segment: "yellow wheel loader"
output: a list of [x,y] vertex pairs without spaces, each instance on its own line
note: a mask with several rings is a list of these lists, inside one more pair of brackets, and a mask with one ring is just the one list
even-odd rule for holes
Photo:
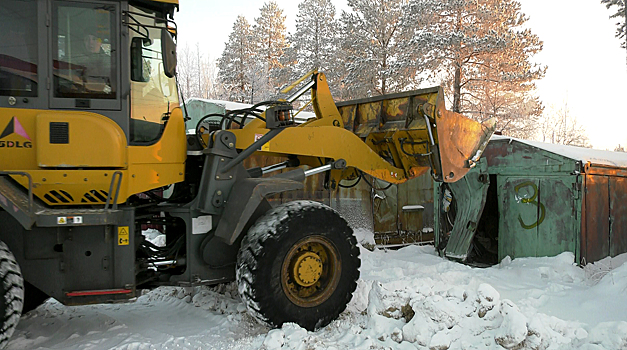
[[[0,160],[0,317],[2,324],[1,347],[7,344],[21,313],[34,308],[50,296],[67,305],[120,301],[135,298],[139,289],[160,286],[195,286],[237,281],[241,296],[253,316],[274,326],[293,321],[310,330],[325,326],[343,312],[356,286],[360,267],[359,251],[351,228],[335,210],[313,201],[296,201],[272,207],[266,199],[274,194],[301,189],[306,177],[323,174],[332,190],[342,181],[367,176],[398,184],[429,171],[437,181],[456,182],[475,164],[494,127],[480,124],[446,110],[440,87],[338,103],[333,102],[324,74],[313,71],[290,87],[286,98],[218,116],[218,124],[201,120],[195,132],[187,132],[176,84],[176,27],[173,17],[178,0],[136,0],[122,1],[2,0],[0,6]],[[315,118],[297,124],[293,102],[310,92]],[[285,161],[267,168],[245,168],[243,161],[255,153],[282,157]],[[159,228],[166,238],[162,245],[152,243],[141,233],[149,224]]]

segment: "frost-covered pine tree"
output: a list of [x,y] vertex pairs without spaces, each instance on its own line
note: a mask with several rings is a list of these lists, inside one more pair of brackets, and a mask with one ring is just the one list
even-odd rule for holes
[[531,62],[531,57],[542,50],[542,41],[524,26],[528,18],[521,11],[520,2],[513,0],[410,0],[408,23],[420,23],[420,27],[415,25],[412,46],[424,48],[423,63],[434,68],[453,95],[452,110],[482,120],[497,117],[497,128],[507,134],[515,133],[519,136],[532,137],[523,130],[530,130],[543,110],[540,101],[532,95],[535,89],[535,81],[543,77],[546,71],[546,67]]
[[278,81],[281,76],[281,70],[283,66],[281,59],[285,50],[288,46],[286,38],[285,16],[283,15],[283,11],[276,2],[271,1],[264,4],[260,10],[260,16],[255,19],[255,24],[253,28],[254,42],[256,44],[257,60],[266,66],[268,73],[267,77],[268,83],[267,85],[277,89],[286,82]]
[[325,72],[330,81],[330,85],[333,86],[333,80],[334,72],[332,68],[336,59],[336,41],[338,34],[338,25],[335,15],[336,11],[334,6],[330,0],[305,0],[298,5],[298,11],[296,19],[296,30],[294,34],[289,36],[289,41],[292,48],[295,61],[292,71],[292,79],[296,79],[315,68]]
[[348,0],[348,4],[352,9],[351,13],[343,12],[341,17],[342,27],[342,47],[347,73],[345,81],[350,97],[361,97],[377,95],[403,90],[411,86],[416,76],[416,71],[410,60],[405,59],[406,52],[409,48],[410,32],[403,21],[403,17],[407,0]]
[[247,20],[242,16],[238,16],[234,24],[227,43],[221,57],[218,60],[218,78],[224,87],[226,94],[226,98],[232,101],[246,102],[250,100],[252,84],[250,78],[250,71],[255,55],[255,46],[253,42],[251,27]]
[[626,17],[625,0],[601,0],[601,4],[605,5],[607,9],[614,9],[615,12],[609,17],[613,19],[618,19],[618,22],[616,24],[617,28],[616,33],[617,38],[621,39],[621,47],[626,48],[625,36],[626,34]]

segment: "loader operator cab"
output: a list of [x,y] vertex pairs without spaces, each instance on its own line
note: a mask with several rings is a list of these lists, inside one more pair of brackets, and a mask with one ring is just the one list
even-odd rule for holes
[[[4,0],[0,10],[0,32],[4,38],[0,42],[0,100],[0,107],[94,111],[115,121],[125,133],[129,144],[144,145],[154,143],[161,137],[163,126],[173,108],[179,105],[172,60],[165,62],[162,53],[164,47],[173,50],[170,30],[174,30],[174,23],[166,17],[168,12],[173,10],[172,5],[141,1],[87,1],[77,2],[49,0]],[[50,18],[48,26],[41,18]],[[168,45],[163,45],[164,38],[168,39]]]
[[[93,0],[75,1],[53,0],[2,0],[0,7],[0,104],[0,165],[1,171],[39,172],[30,185],[24,176],[12,176],[25,188],[33,187],[35,196],[49,205],[105,204],[117,197],[117,203],[122,203],[131,195],[179,182],[184,180],[185,136],[175,79],[176,55],[176,25],[171,19],[177,4],[177,0]],[[114,182],[112,172],[118,173]]]

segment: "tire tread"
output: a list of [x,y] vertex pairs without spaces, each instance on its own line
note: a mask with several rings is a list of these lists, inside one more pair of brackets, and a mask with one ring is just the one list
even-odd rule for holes
[[24,296],[24,283],[20,269],[15,258],[5,243],[0,241],[0,297],[3,301],[5,306],[3,315],[0,315],[1,320],[0,333],[0,350],[6,347],[19,321],[22,311]]
[[318,202],[305,200],[285,203],[270,210],[253,225],[243,239],[238,254],[236,269],[236,278],[240,295],[252,316],[260,321],[269,323],[274,326],[281,326],[269,315],[277,309],[277,305],[263,305],[262,297],[255,288],[258,284],[256,272],[263,267],[259,265],[266,252],[266,247],[286,238],[277,232],[280,227],[296,217],[304,215],[306,211],[323,210],[341,220],[341,225],[345,225],[351,233],[345,236],[346,242],[350,249],[349,258],[356,259],[356,273],[349,277],[349,281],[345,280],[341,283],[348,283],[348,293],[341,297],[343,301],[343,305],[332,313],[321,317],[315,326],[308,325],[304,328],[318,328],[327,324],[340,315],[345,309],[347,304],[352,298],[352,294],[356,288],[359,275],[359,268],[361,264],[359,257],[360,252],[357,246],[357,240],[344,219],[333,209]]

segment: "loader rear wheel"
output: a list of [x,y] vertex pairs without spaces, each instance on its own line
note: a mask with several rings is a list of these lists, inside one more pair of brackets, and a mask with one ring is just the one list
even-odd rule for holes
[[1,319],[0,338],[0,349],[5,348],[16,327],[21,315],[23,299],[23,279],[18,265],[15,258],[5,243],[0,241],[0,315]]
[[293,322],[311,331],[326,325],[339,316],[352,297],[359,274],[360,259],[356,240],[351,229],[343,218],[334,210],[322,204],[311,201],[296,201],[281,205],[271,210],[254,224],[244,238],[238,255],[236,272],[239,292],[249,311],[255,318],[278,328],[285,322]]

